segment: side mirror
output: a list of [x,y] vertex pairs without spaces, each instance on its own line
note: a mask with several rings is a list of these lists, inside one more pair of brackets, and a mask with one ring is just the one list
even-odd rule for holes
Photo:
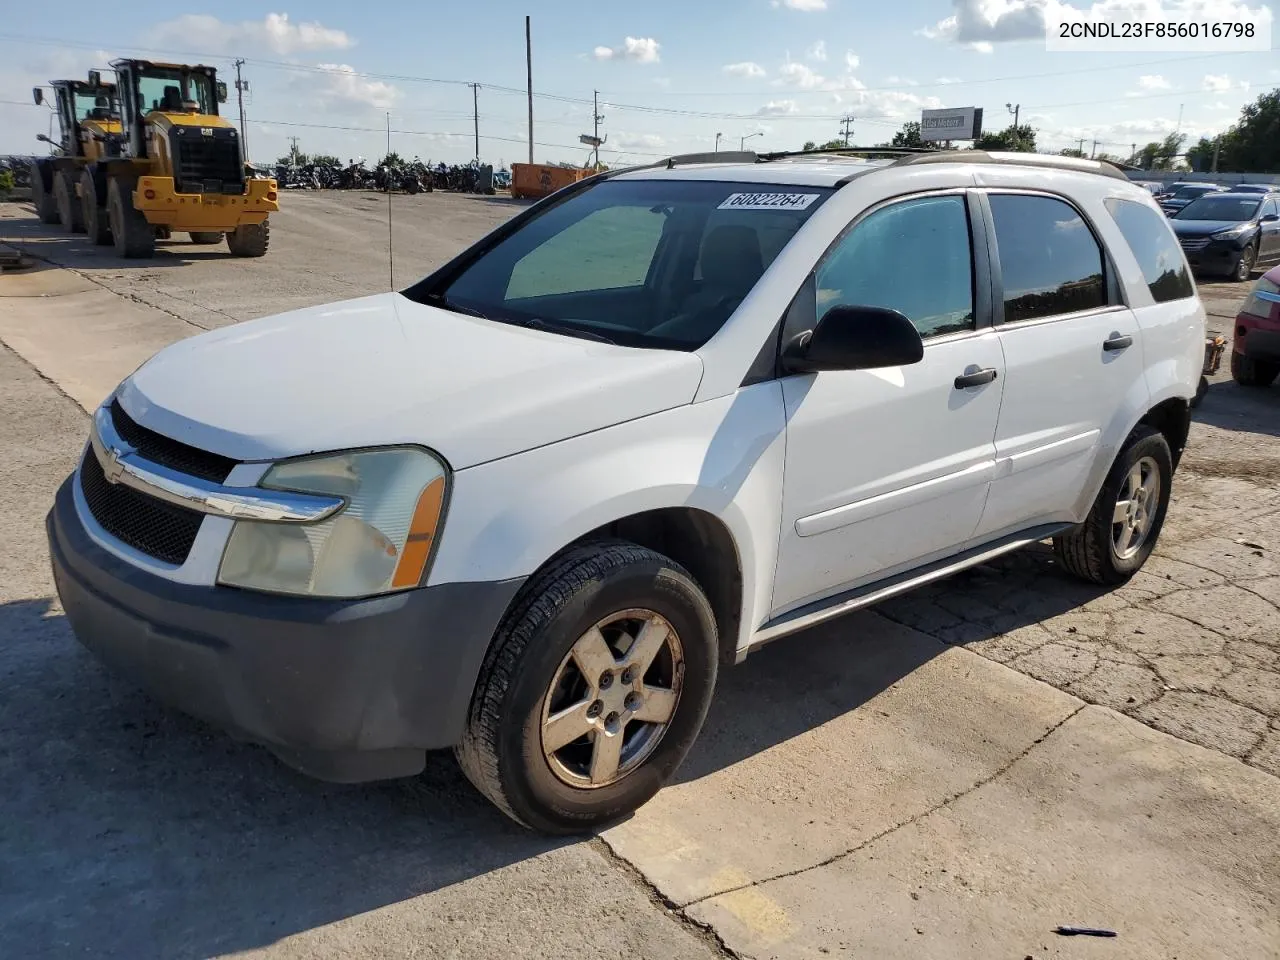
[[36,137],[37,141],[53,144],[54,142],[51,138],[44,134],[37,134]]
[[44,101],[43,91],[41,87],[33,87],[33,99],[36,106],[42,105]]
[[792,373],[883,368],[915,364],[923,359],[923,342],[918,332],[908,318],[898,311],[877,307],[840,305],[827,311],[813,330],[800,334],[785,347],[782,358],[785,369]]
[[88,85],[93,88],[100,88],[102,84],[100,71],[96,70],[90,70],[88,73]]
[[228,90],[227,84],[223,81],[218,81],[216,84],[216,92],[218,103],[223,103],[227,102]]
[[1270,213],[1260,217],[1260,223],[1267,223],[1280,221],[1280,214]]

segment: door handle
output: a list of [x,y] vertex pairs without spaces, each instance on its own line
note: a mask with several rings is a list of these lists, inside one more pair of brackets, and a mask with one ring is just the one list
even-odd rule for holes
[[954,383],[956,389],[964,389],[988,384],[997,378],[997,370],[993,368],[985,368],[975,372],[961,375],[956,377]]
[[1105,351],[1112,352],[1125,349],[1132,345],[1134,339],[1130,336],[1124,335],[1113,335],[1103,343],[1103,348]]

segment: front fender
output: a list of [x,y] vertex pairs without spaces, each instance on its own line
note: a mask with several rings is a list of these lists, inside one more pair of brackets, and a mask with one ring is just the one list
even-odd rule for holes
[[786,428],[780,385],[772,381],[744,388],[729,396],[673,409],[458,472],[429,583],[493,581],[529,576],[564,547],[593,530],[629,515],[665,508],[693,508],[715,516],[725,524],[737,547],[744,589],[739,644],[767,617],[778,541]]

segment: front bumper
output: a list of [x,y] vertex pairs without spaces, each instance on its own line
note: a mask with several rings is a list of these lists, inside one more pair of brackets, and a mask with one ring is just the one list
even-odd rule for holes
[[1183,247],[1189,265],[1195,272],[1229,275],[1253,239],[1252,234],[1240,237],[1214,240],[1210,240],[1200,249],[1190,250]]
[[1233,352],[1254,359],[1275,362],[1280,362],[1280,304],[1272,310],[1272,320],[1247,314],[1237,315],[1235,335],[1233,339]]
[[252,178],[246,180],[244,194],[237,195],[189,193],[178,193],[173,177],[144,176],[139,178],[133,196],[134,207],[145,215],[149,223],[166,226],[179,231],[230,232],[240,225],[263,223],[270,214],[279,210],[277,186],[275,180]]
[[162,701],[266,747],[291,766],[320,779],[351,782],[412,775],[423,770],[426,750],[455,746],[462,736],[476,678],[494,630],[523,581],[447,584],[363,600],[345,601],[267,595],[231,588],[179,584],[129,564],[95,543],[79,520],[73,496],[74,475],[62,485],[46,521],[54,578],[66,615],[79,641],[111,668],[134,681]]

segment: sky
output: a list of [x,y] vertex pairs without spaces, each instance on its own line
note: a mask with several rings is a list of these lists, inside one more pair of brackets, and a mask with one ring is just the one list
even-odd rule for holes
[[[391,1],[372,5],[309,0],[307,5],[231,0],[185,12],[174,1],[132,0],[103,17],[101,4],[62,0],[53,19],[41,4],[11,4],[0,24],[0,154],[44,152],[35,134],[49,132],[50,111],[32,104],[31,86],[59,78],[77,78],[121,55],[209,63],[233,89],[223,114],[236,118],[233,60],[245,59],[247,138],[251,160],[270,163],[296,140],[300,150],[376,161],[385,151],[388,113],[393,151],[426,161],[465,162],[474,156],[473,103],[478,106],[481,157],[496,165],[527,160],[525,14],[532,15],[535,161],[584,163],[589,151],[577,138],[592,132],[593,96],[598,90],[603,163],[637,163],[687,151],[723,149],[787,150],[839,136],[843,117],[852,116],[852,144],[879,144],[927,107],[983,107],[987,131],[1007,127],[1015,104],[1021,121],[1037,129],[1040,148],[1078,146],[1118,155],[1179,129],[1194,139],[1219,132],[1238,119],[1241,106],[1280,84],[1280,59],[1274,50],[1254,53],[1047,53],[1042,26],[1044,10],[1084,0],[735,0],[648,0],[644,3],[530,6],[501,0],[443,5]],[[1101,6],[1200,10],[1216,17],[1263,6],[1247,0],[1099,0]]]

